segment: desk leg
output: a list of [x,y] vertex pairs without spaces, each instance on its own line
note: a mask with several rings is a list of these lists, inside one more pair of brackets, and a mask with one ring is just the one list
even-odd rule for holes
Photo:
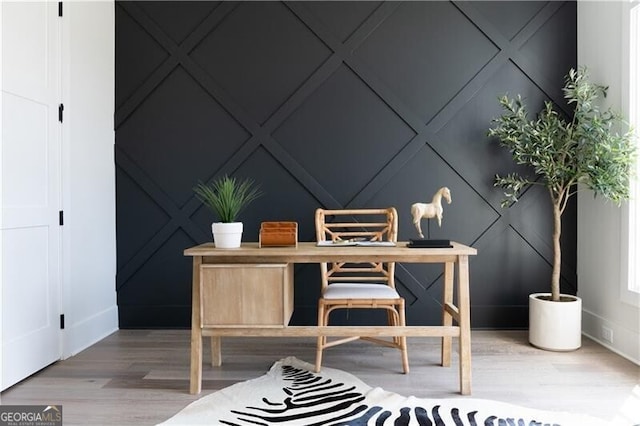
[[193,259],[192,286],[192,308],[191,331],[191,347],[190,370],[190,394],[199,394],[201,391],[202,375],[202,336],[201,323],[200,300],[200,268],[202,261],[202,257],[196,255]]
[[[443,313],[442,326],[451,326],[453,323],[453,316],[444,308],[448,304],[453,304],[454,262],[447,262],[445,265],[444,281],[443,300]],[[442,336],[441,361],[441,365],[448,368],[451,364],[452,338],[451,336]]]
[[462,395],[471,395],[471,341],[470,318],[469,274],[468,265],[468,256],[460,255],[458,258],[458,303],[460,319],[460,341],[459,345],[460,349],[460,387]]
[[211,336],[211,363],[213,367],[219,367],[222,365],[221,344],[221,336]]

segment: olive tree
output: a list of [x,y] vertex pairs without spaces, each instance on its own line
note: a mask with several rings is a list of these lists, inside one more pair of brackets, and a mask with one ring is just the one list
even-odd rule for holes
[[495,185],[504,189],[505,198],[502,202],[502,208],[517,201],[523,189],[530,185],[543,185],[548,191],[553,205],[553,269],[551,279],[551,294],[554,301],[560,301],[561,237],[561,218],[569,200],[579,190],[587,188],[619,205],[629,198],[629,182],[633,174],[636,151],[633,134],[619,114],[609,109],[601,110],[598,104],[600,96],[605,97],[608,88],[591,82],[586,68],[582,67],[577,70],[571,69],[565,78],[563,93],[568,105],[572,109],[572,116],[567,119],[555,110],[552,102],[547,101],[535,119],[529,119],[524,100],[518,95],[514,100],[504,96],[498,98],[504,114],[492,121],[493,127],[489,130],[488,135],[499,139],[501,145],[509,149],[516,164],[531,166],[536,176],[532,178],[515,173],[495,177]]

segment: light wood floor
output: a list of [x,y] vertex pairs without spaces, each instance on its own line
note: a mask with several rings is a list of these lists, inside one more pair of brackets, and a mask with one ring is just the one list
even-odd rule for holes
[[[189,360],[189,332],[185,330],[126,330],[117,332],[72,358],[58,362],[2,393],[0,402],[5,405],[21,404],[63,404],[64,425],[152,425],[167,419],[191,402],[218,389],[264,374],[274,362],[287,356],[294,356],[309,363],[315,360],[315,340],[302,338],[228,338],[223,341],[223,367],[204,366],[203,392],[199,397],[188,394]],[[640,381],[640,367],[585,338],[581,350],[568,353],[557,353],[538,350],[528,345],[525,331],[473,331],[472,336],[473,378],[473,398],[493,399],[541,409],[580,412],[611,420]],[[355,342],[327,350],[324,365],[348,371],[370,385],[407,395],[422,397],[458,397],[458,367],[445,368],[438,366],[439,354],[438,339],[410,338],[409,343],[410,375],[401,374],[400,352],[362,342]]]

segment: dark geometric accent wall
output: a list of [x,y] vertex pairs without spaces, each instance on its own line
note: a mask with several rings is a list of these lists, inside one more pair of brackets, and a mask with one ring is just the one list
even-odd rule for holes
[[[297,220],[300,240],[314,240],[313,217],[316,207],[339,208],[394,206],[399,210],[399,239],[416,238],[409,211],[412,202],[428,202],[441,185],[451,188],[452,204],[444,206],[443,226],[428,224],[431,238],[446,238],[474,246],[479,254],[470,260],[473,328],[526,328],[528,293],[548,291],[552,260],[550,204],[545,190],[531,187],[516,205],[501,209],[501,191],[493,187],[493,175],[518,170],[505,150],[485,136],[491,120],[501,112],[496,98],[503,93],[523,95],[534,112],[548,99],[565,109],[561,91],[564,74],[576,64],[576,4],[572,2],[319,1],[277,2],[204,2],[116,2],[116,122],[118,302],[121,328],[190,326],[191,260],[182,255],[185,248],[211,240],[210,225],[214,218],[193,196],[193,185],[223,174],[254,178],[266,194],[240,217],[245,225],[244,241],[256,241],[261,220]],[[408,321],[412,324],[438,324],[441,315],[442,267],[434,265],[400,264],[397,268],[397,283],[408,304]],[[296,265],[294,324],[314,324],[319,286],[318,265]],[[576,208],[572,204],[564,215],[562,290],[576,293]],[[351,312],[351,321],[364,322],[372,318]]]

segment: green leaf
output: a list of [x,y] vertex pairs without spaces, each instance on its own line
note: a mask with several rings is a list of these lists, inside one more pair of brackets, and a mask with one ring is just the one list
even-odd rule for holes
[[[604,197],[618,203],[629,197],[629,181],[633,176],[633,168],[637,155],[633,133],[629,131],[620,136],[613,129],[625,128],[626,124],[619,114],[610,110],[600,111],[598,104],[600,97],[606,95],[607,87],[590,82],[586,68],[571,69],[566,76],[563,91],[566,102],[574,108],[570,122],[566,120],[555,109],[553,103],[547,101],[534,120],[530,118],[521,96],[510,99],[506,96],[500,96],[499,101],[504,113],[493,121],[487,135],[499,138],[500,144],[509,150],[515,163],[532,167],[541,182],[549,188],[566,188],[570,185],[580,182]],[[508,179],[496,182],[505,189],[507,205],[516,199],[527,184]],[[556,191],[551,192],[560,198],[563,191]]]
[[203,203],[207,207],[217,214],[221,222],[227,223],[236,221],[239,213],[245,209],[249,204],[263,194],[251,179],[237,180],[236,178],[225,175],[223,177],[215,180],[209,184],[199,182],[197,186],[193,188],[196,195]]

